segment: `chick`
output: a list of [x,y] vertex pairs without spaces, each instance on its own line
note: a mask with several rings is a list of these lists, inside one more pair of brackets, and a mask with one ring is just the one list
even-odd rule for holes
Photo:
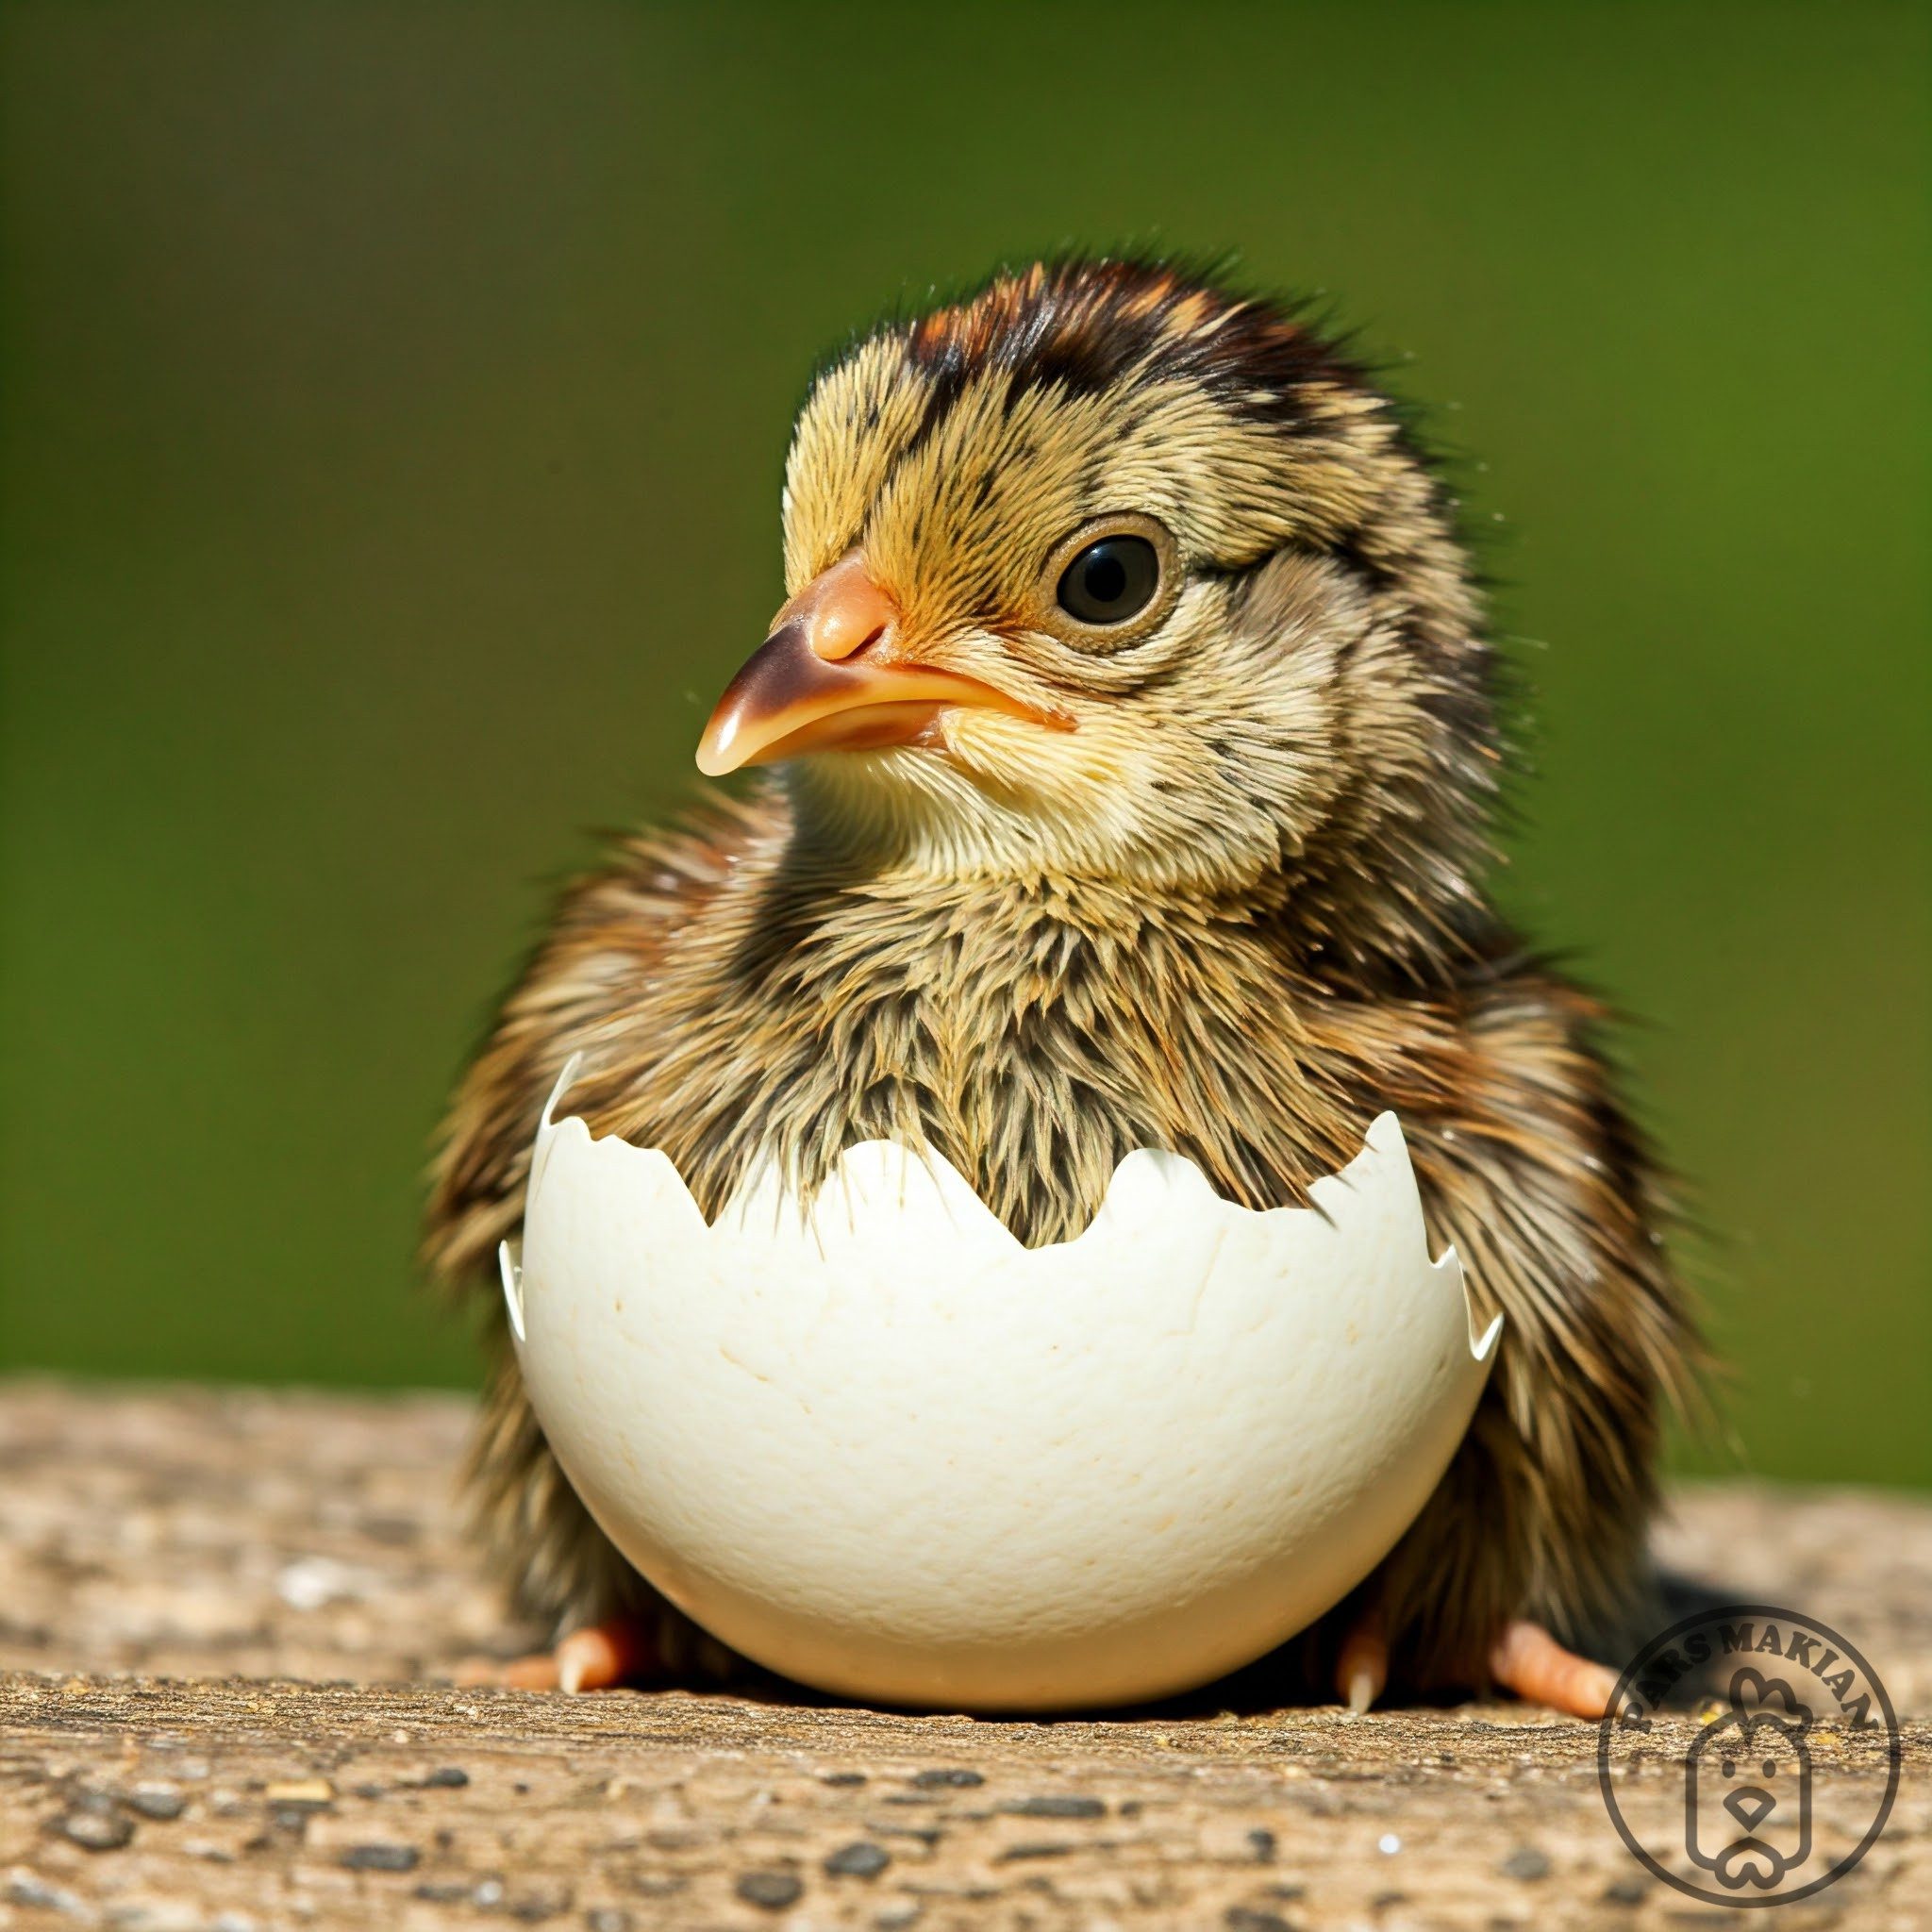
[[[1292,310],[1160,262],[1077,258],[1037,265],[862,341],[817,379],[794,425],[782,504],[787,604],[718,705],[697,752],[705,774],[774,767],[744,802],[715,804],[684,829],[637,837],[573,890],[457,1095],[436,1165],[425,1253],[436,1273],[493,1298],[492,1253],[517,1227],[539,1108],[569,1055],[585,1056],[569,1105],[594,1131],[666,1151],[708,1215],[765,1150],[809,1191],[853,1141],[924,1139],[1031,1245],[1076,1235],[1130,1150],[1174,1149],[1248,1208],[1289,1205],[1357,1154],[1370,1120],[1392,1108],[1408,1137],[1434,1242],[1458,1248],[1484,1312],[1507,1316],[1497,1365],[1471,1431],[1430,1505],[1376,1574],[1298,1646],[1302,1668],[1350,1701],[1502,1688],[1584,1715],[1602,1711],[1611,1674],[1591,1661],[1642,1601],[1660,1409],[1690,1386],[1699,1346],[1660,1241],[1665,1195],[1606,1068],[1600,1005],[1538,959],[1488,906],[1482,884],[1502,762],[1494,658],[1451,503],[1388,398]],[[469,1471],[484,1541],[523,1607],[575,1634],[522,1680],[578,1685],[723,1662],[618,1557],[559,1474],[503,1346]]]

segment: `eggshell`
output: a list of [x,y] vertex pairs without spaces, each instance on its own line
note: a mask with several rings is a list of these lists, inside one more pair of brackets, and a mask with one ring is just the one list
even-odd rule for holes
[[731,1647],[787,1676],[856,1699],[950,1709],[1059,1708],[1145,1700],[1203,1684],[1260,1656],[1332,1607],[1388,1553],[1431,1493],[1467,1426],[1492,1358],[1500,1317],[1477,1337],[1455,1252],[1429,1261],[1419,1197],[1399,1124],[1385,1112],[1343,1174],[1315,1182],[1310,1208],[1254,1212],[1223,1200],[1187,1158],[1143,1150],[1124,1159],[1090,1228],[1067,1243],[1026,1250],[940,1157],[878,1141],[853,1147],[808,1212],[767,1167],[708,1225],[669,1158],[553,1118],[555,1094],[537,1138],[522,1252],[503,1257],[512,1329],[532,1404],[564,1469],[614,1544],[664,1595]]

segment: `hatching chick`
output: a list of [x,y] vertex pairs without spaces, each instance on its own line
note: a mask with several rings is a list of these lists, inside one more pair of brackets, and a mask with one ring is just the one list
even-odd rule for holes
[[[1582,1715],[1601,1712],[1611,1674],[1591,1660],[1642,1599],[1661,1402],[1687,1387],[1698,1347],[1660,1244],[1661,1190],[1606,1072],[1597,1003],[1528,954],[1482,894],[1500,761],[1493,658],[1450,503],[1387,398],[1293,312],[1159,263],[1074,258],[995,277],[971,298],[872,334],[818,378],[794,426],[782,508],[788,603],[719,704],[698,748],[704,773],[776,768],[744,804],[718,804],[685,830],[638,837],[572,891],[458,1094],[436,1168],[426,1251],[437,1273],[493,1297],[492,1251],[518,1224],[539,1108],[569,1055],[585,1056],[568,1104],[592,1129],[668,1153],[708,1216],[766,1150],[808,1191],[854,1141],[924,1139],[1031,1245],[1076,1235],[1132,1149],[1185,1154],[1227,1198],[1258,1209],[1291,1204],[1357,1154],[1370,1120],[1392,1108],[1407,1134],[1434,1243],[1457,1245],[1484,1314],[1507,1314],[1499,1359],[1469,1435],[1424,1512],[1375,1574],[1299,1647],[1305,1667],[1360,1707],[1384,1691],[1510,1690]],[[521,1680],[582,1685],[701,1662],[699,1640],[615,1554],[559,1474],[503,1345],[469,1473],[490,1554],[524,1606],[574,1634]]]

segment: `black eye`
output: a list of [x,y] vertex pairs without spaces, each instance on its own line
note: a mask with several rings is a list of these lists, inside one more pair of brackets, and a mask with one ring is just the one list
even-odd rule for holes
[[1102,538],[1077,553],[1059,578],[1057,594],[1059,607],[1081,623],[1097,625],[1118,625],[1137,615],[1152,602],[1159,584],[1159,558],[1152,542],[1134,534]]

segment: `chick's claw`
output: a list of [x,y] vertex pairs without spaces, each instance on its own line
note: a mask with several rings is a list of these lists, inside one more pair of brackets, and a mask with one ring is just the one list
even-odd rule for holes
[[558,1690],[573,1694],[648,1681],[664,1674],[652,1625],[638,1618],[617,1618],[577,1629],[560,1640],[553,1651],[536,1653],[502,1663],[482,1659],[460,1667],[455,1674],[458,1685],[492,1685],[525,1690]]
[[1370,1610],[1358,1620],[1342,1641],[1336,1667],[1336,1686],[1340,1700],[1356,1715],[1365,1715],[1384,1691],[1389,1675],[1389,1649],[1384,1622],[1379,1611]]
[[651,1626],[638,1619],[618,1618],[575,1631],[560,1641],[555,1652],[558,1688],[567,1693],[602,1690],[663,1674],[663,1662]]

